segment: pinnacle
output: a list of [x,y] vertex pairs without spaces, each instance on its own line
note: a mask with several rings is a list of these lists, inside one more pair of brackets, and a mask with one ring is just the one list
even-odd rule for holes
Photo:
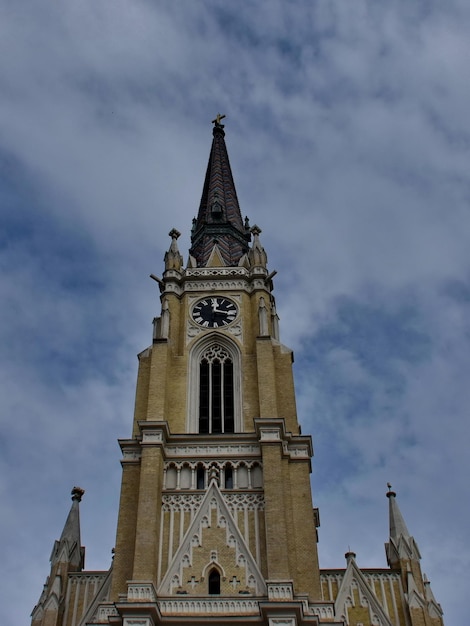
[[390,538],[396,541],[401,535],[406,539],[410,538],[410,534],[408,530],[402,514],[396,501],[396,493],[390,489],[392,484],[388,483],[389,490],[386,495],[389,500],[389,512],[390,534]]

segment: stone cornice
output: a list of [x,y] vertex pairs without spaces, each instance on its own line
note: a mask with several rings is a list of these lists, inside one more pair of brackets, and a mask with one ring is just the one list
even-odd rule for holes
[[284,418],[255,418],[254,422],[259,441],[261,445],[270,445],[281,444],[282,446],[284,455],[289,457],[291,461],[301,461],[310,460],[314,453],[312,439],[311,435],[294,435],[290,432],[286,431]]
[[181,270],[170,269],[165,272],[161,286],[161,297],[170,293],[180,296],[188,292],[205,292],[209,290],[230,291],[237,290],[249,293],[263,289],[269,293],[272,289],[272,277],[264,267],[256,266],[249,269],[241,267],[212,267],[188,268]]

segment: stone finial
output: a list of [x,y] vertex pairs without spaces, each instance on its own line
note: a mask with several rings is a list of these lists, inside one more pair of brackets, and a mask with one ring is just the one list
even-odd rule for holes
[[220,487],[220,473],[218,468],[214,465],[212,465],[209,470],[209,482],[213,481],[214,480]]
[[71,492],[72,500],[72,501],[76,501],[80,502],[85,492],[85,490],[79,487],[75,486],[74,486]]
[[355,553],[348,549],[348,552],[345,553],[345,557],[347,561],[348,562],[356,559],[356,553]]
[[253,242],[251,247],[248,253],[248,256],[251,266],[255,266],[262,267],[266,268],[267,264],[267,256],[265,251],[260,242],[259,236],[262,231],[257,225],[255,225],[249,230],[253,236]]
[[165,270],[175,269],[176,270],[180,270],[183,264],[183,258],[178,249],[177,240],[181,234],[177,229],[173,228],[169,233],[169,235],[172,239],[169,250],[166,253],[164,258],[165,266]]

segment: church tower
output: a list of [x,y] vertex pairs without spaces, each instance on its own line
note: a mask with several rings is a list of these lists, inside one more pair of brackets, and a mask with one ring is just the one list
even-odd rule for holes
[[198,215],[193,223],[189,264],[185,269],[177,244],[178,231],[171,230],[171,246],[166,254],[163,278],[158,280],[162,305],[161,316],[155,320],[153,345],[140,354],[133,439],[121,442],[123,453],[123,479],[111,597],[115,600],[127,592],[127,584],[150,585],[157,596],[194,599],[205,597],[214,602],[224,597],[246,606],[246,598],[273,595],[290,601],[297,595],[310,600],[320,599],[320,580],[316,546],[316,519],[311,500],[310,477],[311,437],[299,435],[292,372],[292,352],[280,344],[272,278],[267,269],[267,256],[260,242],[260,229],[242,219],[225,142],[220,116],[214,121],[213,140]]
[[[105,624],[141,626],[200,623],[217,625],[249,623],[270,626],[333,625],[442,626],[442,612],[420,570],[418,548],[407,530],[393,494],[389,491],[391,529],[387,552],[390,570],[360,570],[352,553],[346,554],[347,569],[320,571],[317,552],[318,510],[313,507],[310,483],[312,439],[301,434],[297,418],[292,369],[293,352],[281,343],[273,289],[274,272],[269,271],[259,229],[242,217],[226,148],[223,116],[215,118],[212,143],[198,214],[192,223],[190,255],[186,268],[178,246],[179,231],[172,229],[162,277],[152,276],[160,287],[161,314],[154,319],[152,344],[140,353],[132,436],[121,441],[123,471],[114,560],[108,572],[85,572],[78,523],[78,503],[84,491],[74,489],[72,510],[61,538],[54,547],[51,574],[33,614],[33,626],[78,626]],[[406,598],[421,610],[413,618]]]

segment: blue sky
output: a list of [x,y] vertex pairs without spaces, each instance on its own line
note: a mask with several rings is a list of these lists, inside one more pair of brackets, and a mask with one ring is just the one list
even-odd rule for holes
[[295,349],[299,420],[314,439],[313,497],[321,512],[320,549],[321,567],[342,567],[349,546],[362,567],[386,567],[383,544],[387,539],[386,481],[392,482],[409,528],[421,548],[423,565],[449,625],[466,623],[466,594],[470,559],[467,536],[470,520],[470,462],[468,453],[470,390],[470,197],[468,104],[470,100],[470,8],[464,0],[404,2],[340,1],[153,2],[142,0],[87,0],[65,3],[0,0],[0,293],[2,301],[0,376],[2,403],[0,441],[1,530],[3,542],[2,624],[27,623],[48,571],[49,553],[65,522],[73,484],[87,489],[82,504],[82,541],[87,547],[87,569],[107,569],[114,540],[120,477],[118,438],[130,436],[137,354],[151,342],[151,319],[159,313],[157,286],[147,275],[160,273],[172,226],[181,231],[180,250],[188,250],[191,220],[197,211],[211,140],[211,121],[217,112],[226,113],[227,142],[242,212],[260,226],[271,270],[278,270],[275,286],[283,342]]

